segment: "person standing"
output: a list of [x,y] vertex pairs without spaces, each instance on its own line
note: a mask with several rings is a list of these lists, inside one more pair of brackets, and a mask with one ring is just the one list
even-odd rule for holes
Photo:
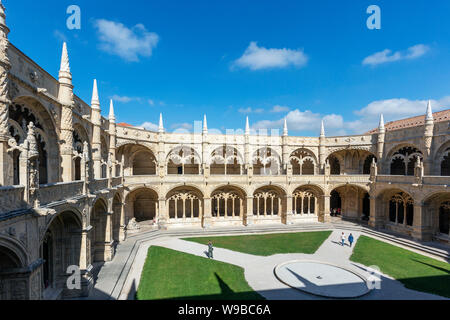
[[350,234],[348,239],[350,244],[350,246],[351,248],[354,241],[354,238],[352,234]]
[[213,259],[213,245],[211,241],[209,241],[208,244],[208,257],[211,259]]
[[341,236],[341,242],[342,246],[345,246],[345,242],[346,238],[344,231]]

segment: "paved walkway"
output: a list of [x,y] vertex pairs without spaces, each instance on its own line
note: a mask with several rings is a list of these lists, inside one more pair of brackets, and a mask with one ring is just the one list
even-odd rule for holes
[[[263,257],[231,251],[226,249],[214,248],[214,259],[220,261],[242,267],[245,271],[245,277],[249,285],[256,291],[267,299],[272,300],[309,300],[322,299],[291,288],[277,280],[274,274],[275,267],[282,263],[294,260],[311,260],[330,263],[343,267],[361,275],[366,279],[373,275],[365,266],[349,261],[353,249],[348,246],[342,247],[340,243],[341,230],[335,230],[330,236],[314,254],[279,254],[268,257]],[[175,238],[167,237],[143,242],[139,249],[119,299],[131,298],[126,293],[135,291],[139,284],[140,277],[147,255],[148,247],[153,246],[159,246],[199,256],[206,257],[207,246]],[[358,299],[371,300],[425,300],[446,299],[439,296],[406,289],[402,284],[386,275],[381,274],[381,289],[372,290],[369,294]],[[360,236],[359,232],[352,232],[356,242]],[[350,232],[345,232],[347,236]]]

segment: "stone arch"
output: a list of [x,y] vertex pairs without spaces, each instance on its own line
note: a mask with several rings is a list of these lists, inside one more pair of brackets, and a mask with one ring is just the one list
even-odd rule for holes
[[292,171],[293,175],[315,175],[318,170],[318,162],[316,157],[314,153],[310,150],[306,148],[300,148],[291,153],[290,158],[290,163],[292,166]]
[[[73,167],[74,165],[73,180],[78,181],[82,179],[83,173],[82,175],[83,168],[81,167],[82,161],[82,157],[84,146],[84,142],[87,142],[89,158],[92,159],[92,151],[90,143],[89,135],[85,127],[80,123],[75,123],[73,126],[74,131],[73,134],[73,147],[74,151],[79,155],[73,158]],[[93,176],[93,172],[90,172],[90,175]],[[91,170],[91,168],[88,169]]]
[[127,221],[132,220],[130,219],[135,218],[137,222],[152,221],[158,220],[159,212],[159,202],[158,204],[159,197],[157,191],[151,188],[144,186],[140,186],[135,188],[127,194],[125,204],[125,210]]
[[447,141],[440,146],[435,155],[433,163],[434,163],[434,168],[433,166],[432,172],[437,175],[446,176],[450,176],[450,141]]
[[413,176],[414,172],[415,165],[418,156],[423,161],[423,152],[417,147],[411,144],[401,144],[394,147],[389,151],[387,155],[387,159],[390,165],[390,175],[404,175]]
[[123,207],[123,203],[122,198],[120,192],[116,192],[113,197],[112,206],[113,214],[112,225],[113,223],[112,237],[114,242],[116,243],[120,242],[120,232],[122,213]]
[[[19,96],[9,107],[9,117],[25,130],[27,125],[31,122],[35,123],[36,131],[36,140],[38,144],[39,156],[39,179],[41,184],[54,183],[60,181],[60,167],[59,162],[60,158],[58,133],[56,125],[53,118],[43,104],[35,98],[30,96]],[[15,130],[10,125],[10,132]]]
[[201,158],[195,149],[189,146],[178,146],[170,151],[168,155],[166,160],[167,168],[167,173],[170,175],[199,174],[200,174]]
[[327,160],[330,166],[330,174],[333,175],[340,175],[341,173],[341,160],[339,160],[338,156],[333,154],[327,158]]
[[286,193],[284,189],[278,186],[274,185],[259,186],[253,193],[253,214],[257,219],[261,218],[280,217],[286,210],[287,205],[286,200]]
[[237,148],[231,146],[227,146],[223,145],[225,146],[218,147],[213,150],[210,156],[209,162],[211,175],[242,175],[242,166],[244,165],[244,161],[240,153]]
[[107,172],[108,168],[107,163],[109,156],[109,145],[108,140],[103,133],[102,135],[101,133],[100,140],[100,144],[101,148],[100,152],[101,160],[101,178],[103,179],[107,178]]
[[277,175],[281,174],[281,158],[277,152],[273,149],[269,147],[264,147],[258,149],[254,152],[252,157],[253,173],[255,175]]
[[[123,144],[117,148],[117,156],[116,158],[120,161],[124,160],[124,176],[130,176],[137,175],[143,173],[149,173],[156,172],[157,164],[157,159],[153,150],[147,146],[143,144],[132,143]],[[135,159],[142,151],[143,159],[137,159],[141,162],[135,163]],[[147,154],[150,157],[145,161],[144,161]]]
[[[14,262],[14,268],[22,268],[27,266],[29,261],[27,252],[23,245],[19,242],[14,239],[10,238],[0,235],[0,251],[7,250],[9,253],[6,255],[6,252],[4,252],[5,256],[3,257],[8,257],[9,261]],[[0,270],[5,270],[5,264],[2,259],[1,252],[0,254]]]
[[371,156],[376,157],[373,153],[369,151],[364,149],[352,148],[345,148],[347,149],[335,150],[329,155],[328,159],[330,166],[331,170],[331,174],[335,175],[344,174],[364,174],[364,168],[366,159]]
[[203,194],[198,188],[191,186],[186,185],[173,188],[167,193],[166,198],[166,207],[168,214],[170,222],[187,221],[185,220],[196,221],[202,222],[204,212],[203,211],[204,205],[203,198]]
[[[358,185],[350,184],[338,184],[340,185],[335,185],[331,191],[330,206],[331,213],[334,214],[335,213],[340,214],[343,219],[354,220],[360,220],[364,219],[367,220],[367,217],[370,216],[370,205],[368,208],[364,205],[368,198],[369,188]],[[367,208],[369,210],[367,213]]]
[[30,274],[23,272],[28,265],[28,257],[25,249],[18,241],[0,235],[0,300],[20,300],[29,299]]
[[308,184],[297,187],[294,191],[292,195],[292,211],[294,215],[314,215],[319,216],[320,212],[320,201],[324,193],[321,187],[314,185],[310,185]]
[[239,218],[242,220],[245,214],[246,210],[246,203],[247,195],[245,191],[241,188],[237,186],[231,185],[224,185],[216,187],[214,191],[212,191],[210,196],[211,200],[211,216],[214,218]]
[[90,219],[92,227],[93,227],[91,241],[92,241],[91,250],[91,254],[95,262],[101,262],[108,261],[110,257],[111,252],[108,252],[111,239],[109,239],[108,234],[108,215],[109,215],[107,202],[102,198],[98,198],[92,207],[91,214],[91,219]]
[[384,222],[386,229],[405,234],[411,235],[412,231],[410,227],[414,222],[414,199],[409,192],[398,187],[380,190],[376,194],[376,203],[377,217]]
[[450,192],[435,191],[437,192],[428,193],[425,197],[423,203],[424,216],[425,218],[423,222],[424,225],[431,228],[433,234],[437,236],[441,240],[445,241],[450,242]]
[[45,232],[40,243],[40,258],[44,260],[42,268],[42,285],[44,289],[44,299],[50,296],[56,296],[62,298],[69,296],[72,294],[66,287],[66,281],[68,276],[66,272],[68,267],[72,265],[80,265],[82,257],[81,253],[82,247],[82,224],[78,211],[63,211],[55,216],[49,224]]

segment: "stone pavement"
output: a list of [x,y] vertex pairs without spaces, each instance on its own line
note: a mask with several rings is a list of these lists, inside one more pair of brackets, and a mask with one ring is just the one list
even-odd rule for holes
[[[245,278],[250,286],[268,300],[309,300],[324,299],[294,289],[280,282],[274,275],[274,269],[279,264],[294,260],[311,260],[329,263],[345,268],[366,278],[370,278],[372,274],[365,266],[349,261],[353,249],[348,246],[342,247],[340,243],[341,230],[335,230],[330,236],[314,254],[278,254],[268,257],[263,257],[231,251],[226,249],[215,248],[214,253],[215,260],[239,266],[245,270]],[[171,237],[165,237],[143,242],[137,251],[135,260],[126,280],[119,299],[126,299],[131,298],[139,284],[141,272],[146,259],[148,248],[152,246],[159,246],[207,258],[206,257],[207,246]],[[439,296],[407,289],[399,282],[381,273],[381,289],[372,290],[369,294],[357,299],[372,300],[439,300],[444,298]],[[359,232],[352,232],[356,242],[360,236]],[[347,237],[350,232],[345,232]]]

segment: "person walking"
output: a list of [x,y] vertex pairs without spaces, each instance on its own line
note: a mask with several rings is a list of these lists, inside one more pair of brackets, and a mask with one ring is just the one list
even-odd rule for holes
[[342,246],[345,246],[345,242],[346,238],[344,231],[341,236],[341,240]]
[[350,234],[348,239],[350,244],[350,246],[351,248],[354,241],[354,238],[352,234]]
[[211,241],[209,241],[208,244],[208,257],[211,259],[213,259],[213,245]]

